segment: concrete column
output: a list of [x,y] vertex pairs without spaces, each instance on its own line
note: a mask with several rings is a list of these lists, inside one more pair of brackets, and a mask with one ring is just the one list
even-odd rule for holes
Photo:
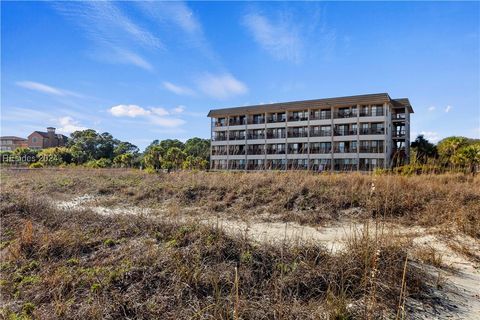
[[331,166],[330,171],[333,172],[334,170],[334,138],[333,140],[334,134],[334,107],[332,106],[330,107],[331,115]]

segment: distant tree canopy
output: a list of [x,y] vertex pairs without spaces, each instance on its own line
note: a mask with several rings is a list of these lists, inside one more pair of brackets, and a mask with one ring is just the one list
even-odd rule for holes
[[414,163],[423,164],[432,164],[447,169],[465,169],[474,174],[480,164],[480,140],[476,139],[471,139],[459,136],[453,136],[442,139],[435,145],[429,142],[423,135],[419,135],[411,144],[412,152],[412,158]]
[[161,169],[175,170],[182,169],[196,169],[203,170],[208,167],[210,152],[210,139],[192,138],[183,143],[177,139],[158,140],[154,140],[145,150],[143,157],[143,165],[147,168],[156,170]]

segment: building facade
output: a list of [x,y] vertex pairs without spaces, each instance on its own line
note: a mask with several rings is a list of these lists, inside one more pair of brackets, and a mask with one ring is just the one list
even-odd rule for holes
[[0,150],[3,151],[13,151],[18,148],[27,147],[28,145],[27,139],[19,137],[13,136],[3,136],[1,137],[0,138]]
[[393,99],[386,93],[258,105],[211,110],[208,115],[211,119],[211,146],[210,169],[215,170],[296,170],[331,171],[370,171],[376,168],[389,168],[409,162],[410,128],[410,114],[414,112],[407,98]]
[[28,147],[32,149],[37,149],[37,150],[46,148],[57,147],[65,146],[69,138],[61,134],[56,134],[55,131],[56,129],[52,127],[48,127],[47,132],[37,131],[32,132],[28,137]]

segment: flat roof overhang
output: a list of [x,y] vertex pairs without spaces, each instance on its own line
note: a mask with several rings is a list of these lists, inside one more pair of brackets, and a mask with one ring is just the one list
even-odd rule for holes
[[309,108],[324,108],[334,106],[336,107],[349,106],[360,104],[382,104],[386,102],[390,102],[396,106],[401,107],[407,107],[412,114],[413,110],[408,99],[407,98],[395,99],[391,99],[387,93],[380,93],[376,94],[372,94],[351,96],[331,98],[308,100],[266,104],[227,108],[209,110],[207,117],[214,117],[232,115],[253,114],[265,112],[277,112],[301,110]]

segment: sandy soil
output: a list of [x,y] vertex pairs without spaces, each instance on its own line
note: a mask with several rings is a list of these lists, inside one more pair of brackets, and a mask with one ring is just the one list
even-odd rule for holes
[[[442,257],[443,269],[425,265],[426,269],[441,280],[442,285],[434,290],[434,294],[442,301],[434,310],[430,307],[421,305],[414,301],[409,301],[409,309],[414,311],[412,315],[414,319],[457,319],[480,320],[480,259],[475,259],[452,248],[465,247],[468,251],[480,253],[480,244],[478,240],[462,235],[458,235],[447,239],[438,235],[435,229],[428,230],[420,227],[407,228],[398,225],[386,224],[380,232],[411,237],[415,245],[427,245],[433,247]],[[88,195],[83,195],[67,201],[54,201],[55,205],[62,209],[80,210],[89,209],[99,214],[106,215],[127,214],[144,215],[154,218],[166,218],[182,222],[193,221],[219,227],[230,233],[240,233],[251,241],[266,242],[296,242],[300,243],[309,242],[320,242],[333,252],[341,249],[345,244],[346,239],[356,234],[360,234],[366,226],[352,221],[345,221],[326,227],[318,227],[304,226],[291,222],[266,222],[259,220],[237,220],[206,214],[194,217],[178,212],[174,215],[167,209],[154,209],[135,207],[106,207],[97,205],[95,197]],[[368,228],[374,228],[373,221]]]

